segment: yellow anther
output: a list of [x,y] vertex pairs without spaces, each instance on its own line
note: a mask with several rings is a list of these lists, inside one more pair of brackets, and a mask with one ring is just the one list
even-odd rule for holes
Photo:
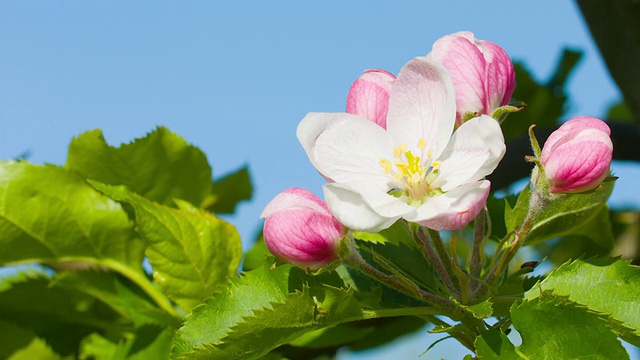
[[424,150],[424,149],[426,146],[426,142],[425,138],[421,138],[418,142],[417,146],[420,150]]
[[392,169],[392,165],[390,161],[386,159],[380,159],[380,161],[379,162],[382,167],[385,174],[389,174],[390,173]]
[[427,156],[428,158],[432,158],[433,156],[433,149],[429,149],[427,153]]
[[431,167],[434,169],[432,170],[437,170],[439,169],[441,165],[440,161],[434,161],[431,165]]
[[405,151],[407,150],[408,146],[405,144],[401,144],[395,147],[394,148],[394,157],[396,158],[400,158]]

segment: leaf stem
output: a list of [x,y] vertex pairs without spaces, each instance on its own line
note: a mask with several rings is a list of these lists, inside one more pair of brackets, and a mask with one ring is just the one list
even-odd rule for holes
[[[448,274],[451,279],[458,279],[455,275],[453,271],[453,264],[452,259],[446,249],[438,231],[426,228],[437,253],[443,264]],[[457,261],[457,259],[454,260]]]
[[452,293],[457,294],[458,290],[455,286],[452,281],[449,273],[445,267],[441,259],[437,255],[435,250],[431,244],[429,240],[428,235],[424,232],[423,228],[419,228],[416,232],[411,234],[419,248],[422,250],[423,255],[434,267],[444,284]]
[[168,299],[157,287],[153,285],[143,273],[135,271],[123,264],[109,260],[104,260],[103,265],[116,271],[128,278],[137,285],[164,310],[171,315],[179,319],[180,317],[173,306]]
[[355,247],[353,238],[345,238],[342,243],[347,248],[345,252],[341,251],[341,257],[344,264],[351,267],[376,280],[394,289],[411,297],[416,298],[422,301],[436,305],[440,305],[445,308],[449,308],[449,313],[457,308],[454,302],[443,297],[427,292],[416,286],[409,287],[399,280],[397,276],[385,274],[365,261]]

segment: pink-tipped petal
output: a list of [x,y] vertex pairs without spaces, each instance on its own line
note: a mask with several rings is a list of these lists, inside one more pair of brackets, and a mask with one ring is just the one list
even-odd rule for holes
[[352,85],[348,94],[346,112],[360,116],[374,122],[380,126],[386,129],[387,116],[389,103],[389,94],[392,86],[395,80],[395,76],[386,71],[377,69],[366,70]]
[[421,140],[425,141],[428,148],[433,150],[433,156],[437,157],[444,149],[451,135],[455,122],[455,95],[451,79],[446,69],[440,65],[430,61],[422,56],[408,62],[401,70],[392,89],[386,128],[398,145],[402,143],[407,145],[410,149],[414,149]]
[[486,81],[486,62],[482,53],[475,44],[473,34],[464,32],[465,36],[460,36],[460,33],[445,36],[434,43],[432,50],[427,58],[442,64],[449,72],[453,81],[456,97],[456,103],[458,116],[467,113],[484,113],[484,107],[486,103],[485,83]]
[[485,57],[487,65],[486,76],[486,92],[487,96],[486,100],[485,109],[492,111],[499,107],[506,105],[510,102],[511,97],[515,88],[515,71],[512,63],[506,52],[500,47],[494,43],[487,41],[479,40],[479,47]]
[[597,187],[608,175],[612,158],[613,146],[610,137],[610,130],[604,122],[596,118],[580,117],[568,121],[552,134],[544,145],[541,158],[552,193],[566,193],[586,191]]
[[267,206],[262,214],[265,218],[263,233],[266,246],[275,257],[279,259],[305,269],[316,270],[338,259],[337,249],[339,242],[342,237],[342,225],[332,215],[324,203],[309,191],[298,188],[291,188],[276,196]]
[[431,51],[426,57],[445,66],[450,73],[453,80],[456,93],[457,119],[459,123],[470,114],[485,114],[490,115],[499,107],[508,104],[515,87],[515,73],[512,62],[504,50],[492,42],[476,39],[473,33],[464,31],[445,36],[435,42]]
[[293,187],[282,192],[275,197],[264,209],[259,218],[265,218],[281,210],[297,208],[298,209],[308,209],[319,213],[323,213],[328,216],[332,215],[326,204],[319,199],[312,193],[308,190],[296,187]]

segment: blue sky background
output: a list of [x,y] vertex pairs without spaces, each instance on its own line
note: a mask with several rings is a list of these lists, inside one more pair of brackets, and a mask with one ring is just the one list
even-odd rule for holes
[[[187,2],[125,1],[6,1],[0,3],[0,159],[8,159],[30,150],[30,162],[64,164],[67,146],[72,137],[90,129],[101,128],[112,146],[141,136],[162,124],[205,151],[216,176],[249,163],[255,187],[254,201],[243,205],[231,221],[238,226],[248,246],[260,224],[258,217],[263,207],[280,191],[293,186],[305,187],[320,195],[323,181],[308,161],[294,134],[297,124],[309,111],[344,111],[346,94],[352,82],[367,68],[382,68],[395,73],[410,59],[427,54],[436,38],[461,30],[472,30],[478,38],[492,41],[503,47],[514,60],[524,60],[539,80],[548,78],[564,45],[584,50],[585,56],[570,81],[570,115],[602,116],[607,106],[619,97],[575,4],[571,1],[379,1],[191,1]],[[614,195],[616,204],[637,203],[640,195],[636,187],[623,185],[640,173],[635,167],[617,163],[613,168],[621,177]],[[401,345],[404,356],[418,356],[433,339],[429,338],[415,345]],[[444,345],[438,345],[426,358],[460,358]]]

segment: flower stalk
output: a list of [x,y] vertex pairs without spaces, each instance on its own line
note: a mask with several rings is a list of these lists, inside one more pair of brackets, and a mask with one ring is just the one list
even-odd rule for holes
[[371,265],[364,259],[355,247],[354,240],[352,236],[348,234],[341,243],[339,251],[342,263],[359,271],[367,276],[384,284],[391,288],[409,296],[428,303],[441,306],[452,311],[456,309],[455,303],[450,300],[438,295],[427,292],[423,290],[417,285],[410,286],[406,281],[402,281],[397,275],[391,275],[384,273]]

